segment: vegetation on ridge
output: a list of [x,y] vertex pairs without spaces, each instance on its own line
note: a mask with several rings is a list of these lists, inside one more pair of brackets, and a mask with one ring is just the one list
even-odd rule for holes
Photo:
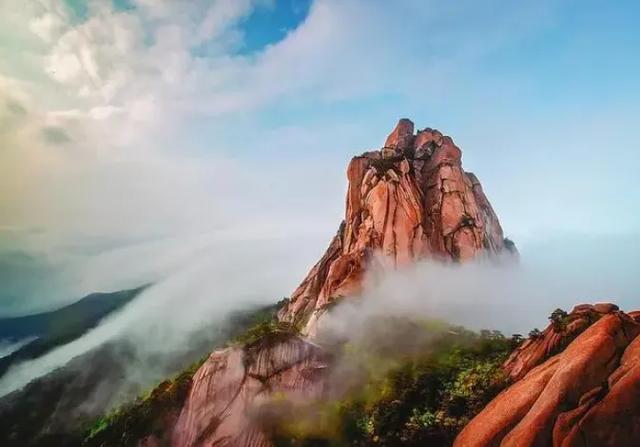
[[140,439],[152,434],[161,439],[163,438],[168,419],[175,418],[184,404],[190,389],[193,376],[209,356],[207,354],[173,378],[162,382],[151,391],[130,403],[118,408],[106,416],[99,419],[90,427],[82,445],[91,446],[125,446],[136,445]]
[[[385,318],[371,323],[373,327],[384,328],[383,332],[367,332],[366,337],[349,342],[341,347],[337,370],[349,372],[347,376],[339,372],[330,385],[335,396],[320,403],[310,404],[305,408],[294,407],[282,402],[274,402],[281,417],[268,427],[277,446],[386,446],[451,445],[458,432],[494,397],[508,385],[508,379],[501,369],[501,363],[523,337],[505,338],[499,331],[484,331],[477,333],[435,321],[417,321],[401,318]],[[334,390],[344,386],[345,382],[352,381],[358,377],[348,390]]]
[[[153,434],[159,439],[165,439],[167,435],[166,431],[177,417],[189,393],[194,375],[210,354],[206,354],[172,378],[162,382],[151,390],[95,421],[85,432],[82,446],[97,447],[136,446],[140,439]],[[231,344],[246,344],[277,330],[275,315],[278,308],[277,304],[251,312],[241,313],[233,318],[234,326],[229,338]]]
[[[265,429],[277,446],[343,446],[450,445],[461,428],[509,383],[500,366],[513,347],[522,340],[521,336],[506,338],[498,331],[481,331],[477,333],[436,320],[418,320],[414,318],[382,316],[368,321],[348,338],[328,347],[335,359],[334,375],[329,378],[329,397],[325,400],[294,407],[280,396],[274,396],[277,419],[263,422]],[[207,358],[206,355],[172,378],[161,383],[152,390],[92,423],[73,445],[93,447],[132,446],[152,434],[162,442],[169,441],[167,428],[173,426],[188,395],[194,374]],[[237,325],[227,344],[248,348],[276,337],[300,333],[295,325],[278,322],[275,316],[277,305],[246,316]]]
[[[276,420],[265,421],[265,428],[276,446],[354,446],[450,445],[461,428],[509,383],[499,366],[522,337],[506,338],[498,331],[482,331],[478,333],[433,320],[419,321],[402,317],[380,317],[368,323],[359,336],[334,346],[338,375],[331,378],[332,397],[321,402],[310,403],[304,408],[294,407],[280,396],[274,396]],[[87,433],[84,446],[128,446],[151,434],[166,440],[165,428],[175,421],[190,389],[192,377],[207,357],[203,357],[171,380],[164,381],[153,390],[96,422]],[[248,347],[271,338],[299,332],[294,326],[277,321],[272,311],[254,315],[252,326],[231,339],[231,344]]]

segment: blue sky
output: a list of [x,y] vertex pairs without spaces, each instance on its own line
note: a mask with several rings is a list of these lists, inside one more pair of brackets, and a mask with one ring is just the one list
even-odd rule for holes
[[[636,32],[640,9],[637,2],[545,1],[540,2],[407,0],[395,2],[368,0],[196,0],[186,3],[161,0],[24,1],[8,0],[0,4],[0,253],[23,252],[58,269],[113,249],[219,232],[229,239],[310,238],[302,247],[311,262],[334,232],[343,213],[346,163],[352,155],[380,146],[399,117],[410,117],[418,127],[435,127],[452,136],[463,151],[464,167],[478,175],[507,232],[525,252],[559,237],[633,239],[640,230],[640,188],[636,187],[640,145],[636,135],[640,104],[640,33]],[[89,280],[76,293],[97,286]],[[47,271],[38,263],[32,271]]]
[[267,45],[276,43],[284,38],[286,34],[297,27],[306,18],[311,4],[311,0],[283,0],[275,2],[269,3],[264,6],[253,11],[241,25],[243,32],[243,50],[248,53],[259,51],[264,49]]

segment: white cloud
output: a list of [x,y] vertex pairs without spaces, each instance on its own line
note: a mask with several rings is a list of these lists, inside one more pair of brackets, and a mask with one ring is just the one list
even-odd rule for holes
[[212,3],[206,12],[202,21],[199,26],[198,41],[206,41],[218,37],[223,33],[236,21],[240,18],[247,16],[253,10],[255,1],[251,0],[219,0]]
[[[30,2],[7,0],[0,2],[0,228],[11,228],[11,238],[65,270],[57,299],[70,299],[91,291],[134,286],[140,281],[157,280],[162,284],[143,301],[158,299],[172,312],[171,300],[182,298],[201,277],[182,271],[198,268],[187,264],[215,239],[256,242],[279,236],[297,251],[281,265],[297,280],[320,254],[343,214],[344,170],[350,155],[380,145],[393,120],[410,113],[419,127],[445,124],[465,151],[465,166],[477,171],[509,234],[536,230],[536,225],[575,226],[600,219],[603,226],[633,220],[619,217],[618,200],[604,200],[617,183],[597,178],[599,171],[620,172],[631,178],[636,155],[612,151],[606,144],[622,147],[628,140],[619,137],[630,130],[634,110],[600,109],[588,118],[596,125],[573,124],[557,114],[534,124],[521,118],[529,102],[502,111],[495,102],[521,100],[522,79],[510,79],[477,70],[478,62],[538,31],[552,21],[558,2],[515,3],[497,0],[487,2],[315,0],[305,21],[283,39],[255,53],[238,53],[243,44],[241,22],[257,7],[269,7],[267,0],[215,1],[133,0],[136,8],[116,11],[110,1],[90,1],[86,18],[74,17],[61,1]],[[587,166],[591,170],[577,182],[565,177],[585,166],[586,152],[574,151],[575,161],[549,166],[547,160],[558,160],[570,141],[606,147]],[[425,290],[441,295],[440,304],[453,293],[455,306],[447,309],[464,309],[469,289],[438,291],[438,274],[450,275],[446,268],[418,278],[423,287],[410,291],[416,297]],[[52,355],[35,367],[45,370],[113,334],[106,330]],[[501,303],[511,310],[510,294],[536,301],[542,294],[527,291],[528,281],[500,290]],[[503,272],[481,274],[480,292],[490,301],[494,283],[504,281]],[[181,270],[179,285],[166,294],[162,281],[175,270]],[[217,290],[205,274],[206,286],[192,295],[200,303]],[[237,259],[227,265],[235,275],[258,272]],[[606,204],[607,212],[591,218],[593,196],[600,198],[597,209]],[[46,128],[55,128],[68,138],[46,140]],[[228,284],[223,277],[221,288],[256,287],[255,283]],[[392,98],[377,108],[368,105],[380,97]],[[245,258],[258,261],[268,259],[248,251]],[[566,295],[563,305],[584,298]],[[535,311],[547,313],[549,306],[542,302]],[[204,263],[208,274],[221,266]],[[602,290],[591,286],[583,288],[584,294]],[[295,235],[315,237],[310,239],[291,241]]]
[[[176,256],[158,258],[156,249],[149,247],[140,247],[136,250],[125,250],[101,257],[100,262],[88,267],[83,273],[104,278],[114,271],[124,280],[131,275],[139,277],[140,271],[122,272],[122,263],[131,264],[132,259],[142,262],[147,274],[160,274],[161,279],[118,313],[84,336],[37,359],[18,364],[10,369],[0,380],[0,396],[26,384],[31,380],[66,364],[69,360],[109,341],[127,342],[136,347],[135,360],[126,359],[127,385],[144,377],[142,384],[146,387],[162,378],[177,353],[188,352],[202,329],[208,329],[210,334],[222,325],[232,311],[273,303],[289,292],[311,259],[291,243],[291,239],[274,239],[270,241],[234,241],[228,233],[223,239],[216,235],[189,241],[167,241]],[[153,259],[146,259],[144,255],[153,255]]]
[[463,264],[448,264],[425,261],[395,272],[369,272],[363,296],[359,299],[345,300],[332,312],[319,319],[319,334],[325,331],[326,336],[339,338],[362,329],[363,323],[375,316],[403,316],[439,319],[475,330],[494,329],[504,331],[505,335],[515,333],[526,334],[535,327],[542,329],[548,324],[547,316],[557,307],[569,311],[578,304],[592,304],[598,302],[614,302],[623,310],[629,312],[638,309],[637,294],[640,281],[634,270],[640,255],[626,250],[623,243],[637,239],[637,233],[623,236],[588,237],[584,238],[564,237],[545,241],[543,250],[526,250],[521,263],[512,263],[510,259],[482,259]]
[[[549,1],[523,6],[501,1],[456,3],[436,1],[373,2],[361,0],[315,0],[305,21],[282,40],[252,54],[239,54],[240,24],[256,7],[269,7],[268,1],[207,1],[135,0],[135,9],[115,10],[111,2],[89,1],[87,19],[75,17],[59,2],[25,3],[18,0],[7,0],[0,5],[0,35],[13,38],[0,46],[0,225],[45,229],[60,246],[76,238],[164,237],[239,226],[257,234],[276,227],[331,235],[343,210],[344,168],[350,155],[379,145],[395,119],[412,112],[418,126],[453,122],[452,115],[466,117],[469,127],[442,130],[463,138],[466,166],[477,170],[500,216],[507,215],[506,232],[559,221],[556,215],[578,191],[576,186],[550,207],[544,197],[534,206],[508,195],[533,195],[541,185],[549,189],[552,182],[535,179],[528,165],[537,149],[515,152],[512,158],[493,156],[511,149],[511,139],[534,146],[539,131],[526,123],[517,128],[511,111],[492,116],[495,89],[481,90],[487,85],[504,87],[502,78],[488,81],[475,70],[477,62],[545,26],[555,12]],[[58,145],[43,138],[43,130],[52,126],[61,132]],[[368,108],[369,101],[390,96],[384,107]],[[7,112],[6,103],[26,109],[23,115]],[[554,141],[566,123],[559,122],[548,138]],[[562,220],[578,226],[585,215]],[[520,85],[516,80],[506,93],[515,95]],[[555,168],[556,183],[563,179],[562,168]],[[500,128],[509,127],[509,134],[495,137]],[[491,132],[476,131],[491,122]],[[536,215],[538,209],[554,211]]]
[[[255,54],[237,54],[238,23],[256,8],[270,6],[261,0],[185,2],[138,0],[134,9],[116,10],[110,2],[89,2],[87,18],[77,18],[58,1],[18,9],[19,0],[9,0],[0,14],[0,25],[27,45],[18,54],[0,46],[0,56],[7,53],[16,63],[0,62],[0,74],[7,87],[0,95],[0,102],[16,101],[26,108],[26,116],[10,118],[21,122],[0,136],[5,147],[0,156],[4,200],[0,224],[44,228],[58,244],[81,237],[123,238],[144,235],[167,236],[229,226],[251,226],[255,232],[290,222],[290,227],[331,235],[341,212],[344,167],[349,156],[382,138],[389,123],[375,135],[367,135],[360,124],[332,122],[312,126],[264,125],[260,122],[282,104],[312,106],[380,94],[410,94],[419,81],[429,91],[429,80],[439,77],[432,65],[471,57],[467,46],[476,39],[477,26],[467,30],[457,19],[458,10],[433,2],[430,8],[417,8],[410,2],[394,5],[357,1],[315,0],[305,21],[282,40]],[[479,15],[491,16],[496,30],[506,27],[515,10],[505,7],[498,17],[475,6]],[[43,140],[43,128],[55,127],[59,142]],[[344,155],[322,154],[337,144],[344,144]],[[419,53],[425,47],[435,54]],[[468,45],[451,44],[451,39]]]
[[33,19],[29,23],[29,29],[44,41],[48,43],[52,42],[59,34],[64,27],[65,24],[63,19],[58,14],[46,12],[42,15]]

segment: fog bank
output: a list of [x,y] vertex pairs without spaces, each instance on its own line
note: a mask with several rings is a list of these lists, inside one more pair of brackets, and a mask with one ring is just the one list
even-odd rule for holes
[[541,241],[531,241],[523,247],[519,261],[482,259],[464,264],[443,264],[427,260],[394,272],[373,272],[368,275],[365,292],[361,299],[345,300],[322,324],[322,330],[338,333],[344,332],[345,336],[367,320],[380,314],[440,319],[472,329],[498,329],[509,335],[513,333],[527,334],[533,327],[544,328],[548,323],[547,316],[558,307],[570,311],[577,303],[614,302],[627,311],[640,309],[640,278],[636,271],[640,258],[640,254],[631,248],[638,239],[635,235],[621,236],[566,236]]

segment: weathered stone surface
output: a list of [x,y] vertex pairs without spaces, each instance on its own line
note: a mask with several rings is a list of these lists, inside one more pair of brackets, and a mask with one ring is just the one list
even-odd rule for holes
[[[506,247],[500,225],[475,176],[464,172],[461,166],[461,152],[451,139],[434,130],[426,129],[414,136],[414,126],[410,120],[402,119],[387,139],[382,150],[365,153],[352,159],[347,169],[348,186],[345,218],[327,250],[279,312],[280,321],[307,325],[303,333],[310,338],[314,336],[318,319],[332,302],[342,297],[357,295],[361,290],[365,271],[371,262],[380,262],[382,267],[391,269],[427,258],[461,262],[483,253],[496,254]],[[292,337],[274,344],[260,343],[243,349],[237,348],[215,352],[196,374],[191,392],[174,430],[173,445],[180,447],[221,445],[230,446],[266,446],[270,443],[254,419],[257,409],[278,393],[290,400],[316,397],[321,393],[326,359],[322,350],[308,340]]]
[[547,358],[564,343],[557,336],[560,331],[545,330],[542,337],[532,342],[527,342],[511,356],[526,358],[520,364],[512,358],[505,364],[506,371],[511,373],[516,382],[500,394],[464,428],[453,445],[459,447],[502,446],[506,447],[549,446],[568,447],[640,445],[640,404],[638,400],[640,387],[640,324],[628,315],[617,310],[617,306],[601,304],[593,306],[585,305],[577,306],[570,315],[566,330],[569,338],[574,338],[563,351]]
[[513,351],[503,366],[504,369],[512,380],[517,380],[521,378],[533,368],[548,358],[562,351],[581,333],[604,315],[619,310],[616,305],[609,303],[600,303],[593,305],[585,304],[576,306],[569,314],[561,329],[557,328],[551,324],[544,330],[538,338],[529,338]]
[[317,318],[334,299],[359,293],[364,273],[375,252],[381,255],[375,259],[386,268],[395,268],[428,258],[450,261],[465,261],[484,253],[497,254],[506,248],[500,224],[476,177],[461,168],[461,152],[450,137],[444,136],[436,130],[426,129],[413,134],[413,122],[403,118],[387,139],[384,147],[392,152],[374,151],[352,158],[347,170],[348,185],[345,219],[322,259],[316,264],[279,314],[282,320],[307,322],[306,334],[313,334]]
[[256,421],[260,414],[260,407],[280,392],[293,402],[297,399],[311,399],[320,395],[323,385],[323,376],[327,363],[326,355],[319,347],[296,336],[282,334],[266,338],[243,348],[230,348],[214,352],[194,376],[192,388],[173,432],[172,445],[178,447],[205,446],[270,446],[269,442]]
[[390,149],[392,154],[399,155],[403,154],[412,147],[414,136],[414,125],[411,120],[404,118],[400,119],[395,129],[391,133],[386,140],[383,149]]
[[563,446],[625,446],[640,445],[640,337],[636,336],[623,353],[619,366],[609,377],[607,381],[597,388],[581,397],[579,407],[575,410],[559,415],[554,431],[554,445]]

